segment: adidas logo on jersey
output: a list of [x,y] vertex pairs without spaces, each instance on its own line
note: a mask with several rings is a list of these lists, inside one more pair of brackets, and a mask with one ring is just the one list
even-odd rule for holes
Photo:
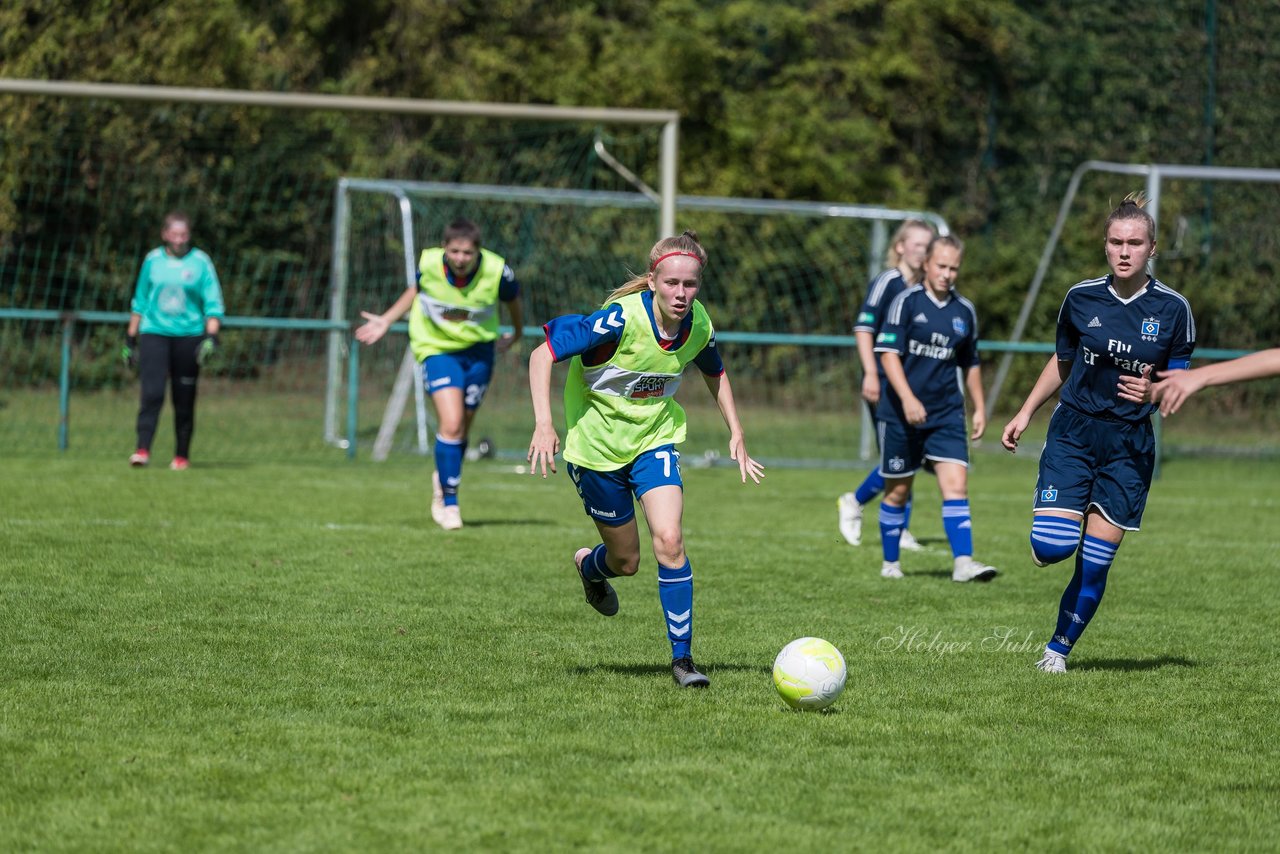
[[913,318],[913,322],[922,323],[927,323],[929,318],[923,313],[919,313]]
[[1096,315],[1088,324],[1088,328],[1101,328],[1102,324],[1099,318]]

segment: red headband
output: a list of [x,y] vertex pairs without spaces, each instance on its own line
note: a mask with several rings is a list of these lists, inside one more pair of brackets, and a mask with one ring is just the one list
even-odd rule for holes
[[678,256],[685,256],[693,258],[698,261],[700,265],[703,263],[700,257],[694,253],[686,251],[672,251],[661,256],[652,263],[650,270],[651,274],[661,262],[669,257]]

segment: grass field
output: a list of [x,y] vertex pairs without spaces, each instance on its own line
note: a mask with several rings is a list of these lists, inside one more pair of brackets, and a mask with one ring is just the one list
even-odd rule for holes
[[[622,613],[608,621],[584,604],[569,556],[595,539],[565,475],[543,482],[496,463],[471,464],[464,488],[464,531],[441,533],[426,514],[428,464],[408,458],[387,464],[234,464],[201,457],[188,473],[129,469],[119,454],[108,460],[42,457],[0,461],[0,850],[968,850],[1273,850],[1280,835],[1280,725],[1276,720],[1279,463],[1175,460],[1154,489],[1144,529],[1123,545],[1101,611],[1059,678],[1033,670],[1070,569],[1035,569],[1026,557],[1033,461],[981,455],[971,479],[977,556],[1003,570],[990,585],[953,585],[932,480],[920,488],[913,527],[931,550],[904,558],[905,581],[882,581],[874,526],[863,548],[846,547],[835,529],[835,495],[853,486],[853,472],[773,470],[762,487],[742,486],[730,470],[687,468],[686,538],[697,581],[694,655],[714,681],[708,692],[683,692],[673,687],[651,556],[637,577],[619,582]],[[848,689],[829,714],[790,713],[773,691],[768,668],[783,643],[810,633],[834,641],[849,661]]]

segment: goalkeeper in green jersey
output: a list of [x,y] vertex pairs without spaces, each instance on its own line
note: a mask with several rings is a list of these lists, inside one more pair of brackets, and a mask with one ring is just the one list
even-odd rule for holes
[[171,470],[188,469],[200,368],[216,353],[224,306],[220,283],[213,263],[206,253],[190,245],[191,219],[184,213],[175,211],[165,215],[161,233],[162,245],[147,253],[137,278],[122,356],[127,365],[138,368],[141,389],[139,410],[136,422],[136,447],[128,462],[135,467],[146,466],[168,382],[173,404],[176,441]]
[[607,579],[636,574],[640,561],[640,542],[632,495],[642,504],[658,565],[659,595],[672,648],[672,675],[680,687],[705,687],[710,680],[695,667],[691,654],[693,581],[682,533],[683,489],[676,446],[686,438],[686,414],[674,399],[684,368],[692,361],[702,374],[730,432],[729,448],[744,483],[748,477],[759,484],[764,468],[748,455],[729,380],[715,345],[714,331],[706,310],[696,299],[707,257],[694,232],[661,240],[651,248],[646,272],[614,291],[601,309],[589,315],[565,315],[545,324],[546,341],[532,351],[529,370],[535,425],[528,454],[531,471],[554,472],[560,442],[552,421],[550,398],[552,363],[572,359],[565,391],[567,434],[564,450],[568,471],[603,542],[577,551],[575,561],[588,603],[606,617],[618,613],[618,597]]

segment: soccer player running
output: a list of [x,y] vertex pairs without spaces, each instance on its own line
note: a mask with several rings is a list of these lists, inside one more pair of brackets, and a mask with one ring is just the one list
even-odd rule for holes
[[1055,355],[1050,358],[1022,407],[1004,429],[1001,444],[1013,453],[1036,410],[1061,389],[1060,398],[1051,418],[1036,485],[1030,542],[1033,561],[1042,567],[1076,555],[1074,573],[1062,596],[1055,630],[1036,668],[1053,674],[1066,672],[1066,659],[1099,608],[1110,567],[1126,532],[1139,529],[1154,469],[1154,440],[1151,419],[1152,372],[1187,369],[1195,342],[1194,321],[1188,300],[1146,272],[1156,247],[1154,220],[1143,208],[1145,197],[1131,193],[1108,217],[1104,226],[1104,248],[1111,274],[1074,285],[1068,292],[1058,314]]
[[[925,254],[935,231],[928,223],[917,219],[906,219],[892,237],[886,257],[887,269],[875,277],[869,285],[866,298],[860,309],[854,330],[858,353],[863,373],[861,395],[873,421],[882,390],[888,384],[874,349],[875,339],[884,323],[885,311],[896,296],[910,286],[921,282]],[[884,489],[885,481],[878,468],[873,468],[855,491],[842,494],[838,499],[838,524],[840,532],[849,544],[855,546],[860,545],[863,513],[864,507]],[[922,548],[909,531],[911,500],[908,496],[899,544],[900,549],[916,551]]]
[[[409,340],[414,357],[423,365],[423,383],[433,402],[439,426],[434,447],[432,518],[445,531],[464,527],[457,499],[470,428],[491,380],[495,351],[504,352],[521,340],[523,319],[520,284],[502,256],[482,247],[482,229],[466,218],[454,220],[444,229],[441,247],[423,250],[415,282],[382,315],[361,312],[367,322],[354,332],[358,341],[370,346],[382,338],[392,324],[409,311]],[[505,305],[514,333],[499,335],[497,303]]]
[[205,252],[191,246],[191,219],[187,214],[175,210],[164,217],[161,234],[163,245],[149,251],[141,265],[132,301],[122,358],[130,367],[138,367],[140,382],[140,405],[136,421],[136,446],[128,461],[133,468],[147,466],[168,380],[174,409],[175,451],[169,468],[176,471],[188,470],[200,368],[218,351],[218,336],[225,310],[220,284],[213,262]]
[[618,613],[618,598],[608,579],[636,574],[640,561],[640,542],[632,495],[643,507],[658,565],[658,589],[672,651],[672,676],[679,687],[706,687],[710,680],[696,668],[692,657],[693,577],[682,534],[683,488],[676,446],[686,438],[686,415],[674,398],[684,369],[691,361],[699,368],[729,430],[729,456],[739,464],[741,478],[760,482],[764,468],[748,455],[729,380],[717,350],[711,320],[697,297],[707,256],[694,231],[658,241],[649,252],[648,271],[611,292],[601,309],[589,315],[564,315],[545,325],[546,341],[533,350],[528,366],[535,425],[527,457],[532,471],[555,472],[555,455],[562,447],[551,416],[550,387],[553,362],[571,359],[564,397],[567,427],[564,457],[587,514],[595,522],[602,543],[576,551],[574,559],[588,604],[607,617]]
[[[970,508],[967,493],[968,444],[982,436],[986,427],[984,399],[978,351],[979,335],[977,313],[972,303],[954,290],[965,247],[955,236],[938,236],[929,242],[924,261],[924,282],[900,293],[890,305],[875,344],[888,384],[877,408],[881,453],[880,473],[885,479],[885,493],[879,516],[883,555],[882,578],[903,578],[900,562],[900,538],[915,472],[928,460],[933,463],[942,499],[942,521],[953,555],[953,582],[989,581],[998,571],[974,559]],[[971,433],[966,434],[964,390],[957,379],[960,373],[974,405]]]

